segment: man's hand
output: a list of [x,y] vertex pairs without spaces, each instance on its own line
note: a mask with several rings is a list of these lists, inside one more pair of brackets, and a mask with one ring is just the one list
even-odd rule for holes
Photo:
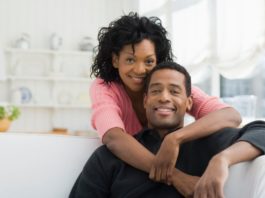
[[226,160],[221,157],[217,156],[213,157],[208,166],[206,170],[198,182],[195,188],[194,197],[195,198],[224,198],[224,194],[223,190],[226,179],[227,180],[229,172],[229,166]]
[[168,184],[169,186],[171,183],[171,179],[170,178],[172,177],[173,171],[175,168],[176,161],[179,153],[179,145],[176,140],[173,133],[166,135],[162,143],[158,152],[155,157],[154,161],[150,171],[149,178],[157,182],[163,182]]
[[176,168],[173,172],[173,176],[171,181],[173,186],[178,190],[178,192],[182,194],[185,198],[189,198],[193,197],[194,192],[195,188],[195,187],[197,183],[200,178],[196,176],[192,176],[185,173],[177,169]]

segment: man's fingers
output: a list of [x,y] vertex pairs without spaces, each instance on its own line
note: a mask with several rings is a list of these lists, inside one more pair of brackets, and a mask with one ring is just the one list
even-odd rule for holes
[[161,169],[157,169],[156,167],[155,172],[155,181],[157,182],[161,182]]
[[218,198],[224,198],[223,187],[220,183],[215,183],[214,185],[214,189],[215,197]]
[[167,168],[163,168],[161,171],[161,181],[163,182],[167,182],[167,171],[168,169]]
[[207,191],[207,197],[210,197],[208,198],[212,197],[216,197],[217,198],[216,195],[215,189],[211,187],[206,189]]
[[166,174],[167,179],[168,180],[166,180],[168,185],[171,185],[171,180],[173,173],[173,168],[168,167],[167,170],[167,174],[166,172],[167,176]]
[[155,169],[156,168],[152,167],[149,174],[149,178],[152,180],[156,179],[155,178]]

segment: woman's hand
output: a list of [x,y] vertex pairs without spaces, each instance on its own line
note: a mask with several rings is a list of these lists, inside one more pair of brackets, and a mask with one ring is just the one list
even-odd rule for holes
[[150,171],[149,178],[157,182],[163,182],[168,184],[169,186],[171,183],[171,179],[176,162],[179,152],[179,144],[175,137],[174,133],[169,133],[171,134],[166,135],[163,141],[157,154],[156,155],[154,160]]

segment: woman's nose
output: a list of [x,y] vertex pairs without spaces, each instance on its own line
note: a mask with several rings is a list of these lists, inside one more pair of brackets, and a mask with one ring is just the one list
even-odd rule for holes
[[135,64],[134,71],[136,74],[145,74],[146,72],[146,68],[144,64],[140,63],[136,65]]

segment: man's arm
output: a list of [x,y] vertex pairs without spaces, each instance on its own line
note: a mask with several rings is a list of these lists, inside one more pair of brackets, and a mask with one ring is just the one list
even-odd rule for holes
[[213,157],[210,161],[206,170],[196,186],[194,194],[194,198],[203,198],[207,197],[212,198],[224,198],[224,192],[223,192],[225,181],[227,180],[229,171],[229,167],[234,164],[245,161],[248,161],[253,159],[260,155],[262,152],[261,150],[249,143],[244,141],[239,141]]
[[165,137],[163,142],[155,158],[154,163],[150,172],[150,178],[156,181],[165,181],[171,175],[177,159],[180,144],[203,137],[207,136],[214,133],[219,130],[225,127],[237,127],[241,121],[239,113],[235,109],[228,107],[212,112],[208,114],[194,122],[180,129],[175,132],[169,134]]
[[179,193],[180,193],[185,197],[192,197],[194,193],[195,187],[200,178],[200,177],[190,175],[183,172],[177,169],[174,169],[172,176],[171,181],[170,181],[175,188],[176,189],[177,189]]

